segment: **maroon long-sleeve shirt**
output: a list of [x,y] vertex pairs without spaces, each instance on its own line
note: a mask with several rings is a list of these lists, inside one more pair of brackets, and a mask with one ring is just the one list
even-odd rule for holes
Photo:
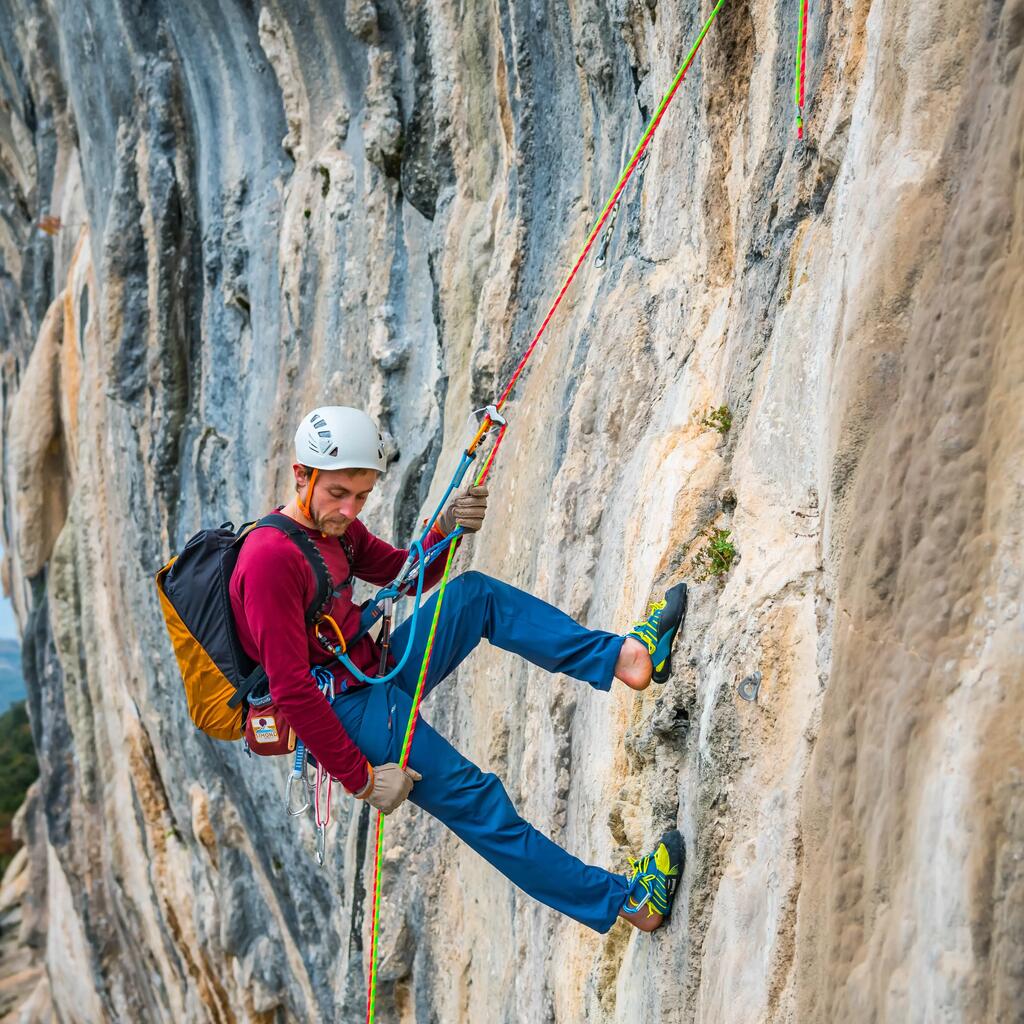
[[[318,762],[351,792],[360,792],[368,781],[367,761],[312,680],[310,665],[327,665],[336,678],[336,691],[362,685],[317,641],[314,630],[305,626],[305,613],[316,594],[316,579],[306,557],[294,542],[280,531],[267,528],[255,530],[244,540],[230,584],[230,596],[239,638],[246,653],[263,666],[268,676],[271,695],[279,711]],[[372,535],[358,519],[352,522],[345,533],[353,555],[351,567],[338,538],[325,538],[318,531],[302,527],[323,554],[336,593],[327,609],[348,641],[359,631],[360,607],[352,601],[352,586],[338,590],[350,574],[377,586],[390,583],[402,568],[408,553]],[[378,675],[380,648],[368,635],[350,647],[348,657],[366,676]],[[425,572],[425,586],[432,586],[442,576],[444,559],[437,559]],[[433,530],[426,541],[428,547],[444,538]]]

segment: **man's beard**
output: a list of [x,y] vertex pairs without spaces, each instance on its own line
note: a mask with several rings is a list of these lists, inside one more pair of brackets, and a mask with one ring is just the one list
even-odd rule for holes
[[320,532],[329,536],[342,536],[350,523],[348,520],[336,517],[318,517],[315,520],[316,527]]

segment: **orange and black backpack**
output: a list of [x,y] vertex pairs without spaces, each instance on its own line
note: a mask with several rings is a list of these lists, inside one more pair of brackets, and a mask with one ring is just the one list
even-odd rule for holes
[[319,620],[329,603],[334,590],[329,571],[317,546],[299,526],[283,515],[269,515],[257,521],[245,524],[236,532],[232,523],[224,523],[220,528],[203,530],[189,539],[182,551],[157,572],[156,579],[163,614],[184,684],[190,715],[198,728],[216,740],[241,740],[250,699],[261,704],[268,691],[268,679],[262,667],[245,654],[238,637],[230,601],[230,581],[243,540],[252,529],[271,527],[287,535],[305,555],[313,571],[318,589],[305,615],[307,626]]

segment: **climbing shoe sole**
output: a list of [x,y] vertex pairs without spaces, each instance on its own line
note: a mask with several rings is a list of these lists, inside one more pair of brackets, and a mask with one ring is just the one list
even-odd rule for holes
[[[663,684],[669,679],[672,669],[672,649],[683,627],[687,610],[688,596],[686,583],[679,583],[666,592],[665,603],[658,626],[659,630],[658,644],[652,658],[654,668],[652,679],[655,684]],[[668,647],[667,651],[662,651],[663,647]]]
[[664,845],[669,854],[669,863],[677,865],[677,870],[675,876],[666,876],[665,883],[666,887],[667,909],[664,916],[667,918],[671,915],[676,893],[685,868],[685,844],[681,833],[676,829],[671,829],[662,836],[659,845]]

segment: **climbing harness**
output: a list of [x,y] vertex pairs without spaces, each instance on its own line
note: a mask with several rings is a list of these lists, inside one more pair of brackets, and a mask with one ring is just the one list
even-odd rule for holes
[[[425,565],[447,548],[447,557],[402,745],[399,763],[403,770],[407,767],[440,614],[459,536],[464,532],[459,526],[441,542],[424,551],[427,534],[436,521],[449,497],[461,483],[483,440],[495,426],[499,429],[486,460],[475,477],[476,486],[486,480],[508,428],[501,411],[578,271],[619,200],[626,184],[637,166],[725,0],[718,0],[649,123],[609,198],[588,235],[580,255],[565,279],[546,316],[529,344],[506,385],[492,405],[487,407],[473,440],[465,450],[453,477],[435,511],[426,524],[419,545],[419,582],[414,614],[419,602]],[[383,855],[384,814],[378,810],[372,896],[370,951],[366,1022],[372,1024],[375,1012],[380,896],[380,878]],[[409,558],[390,589],[395,591],[370,606],[377,609],[407,591],[417,552],[410,548]],[[414,625],[410,631],[410,651],[415,629]]]
[[[348,646],[337,624],[328,616],[323,616],[321,621],[329,621],[336,635],[334,641],[317,625],[316,636],[322,647],[339,660],[353,677],[363,683],[376,684],[388,682],[402,671],[410,654],[422,598],[426,567],[447,543],[447,539],[425,552],[422,546],[429,528],[422,537],[410,546],[410,557],[416,556],[417,563],[406,576],[405,568],[392,584],[378,592],[362,613],[359,631],[349,644],[354,643],[364,636],[378,619],[383,620],[381,636],[385,639],[382,645],[381,675],[367,676],[352,662],[347,653]],[[411,614],[410,641],[394,669],[385,672],[390,648],[390,626],[394,600],[407,592],[415,580],[416,592]]]
[[794,97],[797,109],[797,115],[796,119],[798,140],[802,140],[804,132],[804,121],[803,116],[805,96],[806,59],[808,12],[809,0],[800,0],[800,13],[798,25]]

